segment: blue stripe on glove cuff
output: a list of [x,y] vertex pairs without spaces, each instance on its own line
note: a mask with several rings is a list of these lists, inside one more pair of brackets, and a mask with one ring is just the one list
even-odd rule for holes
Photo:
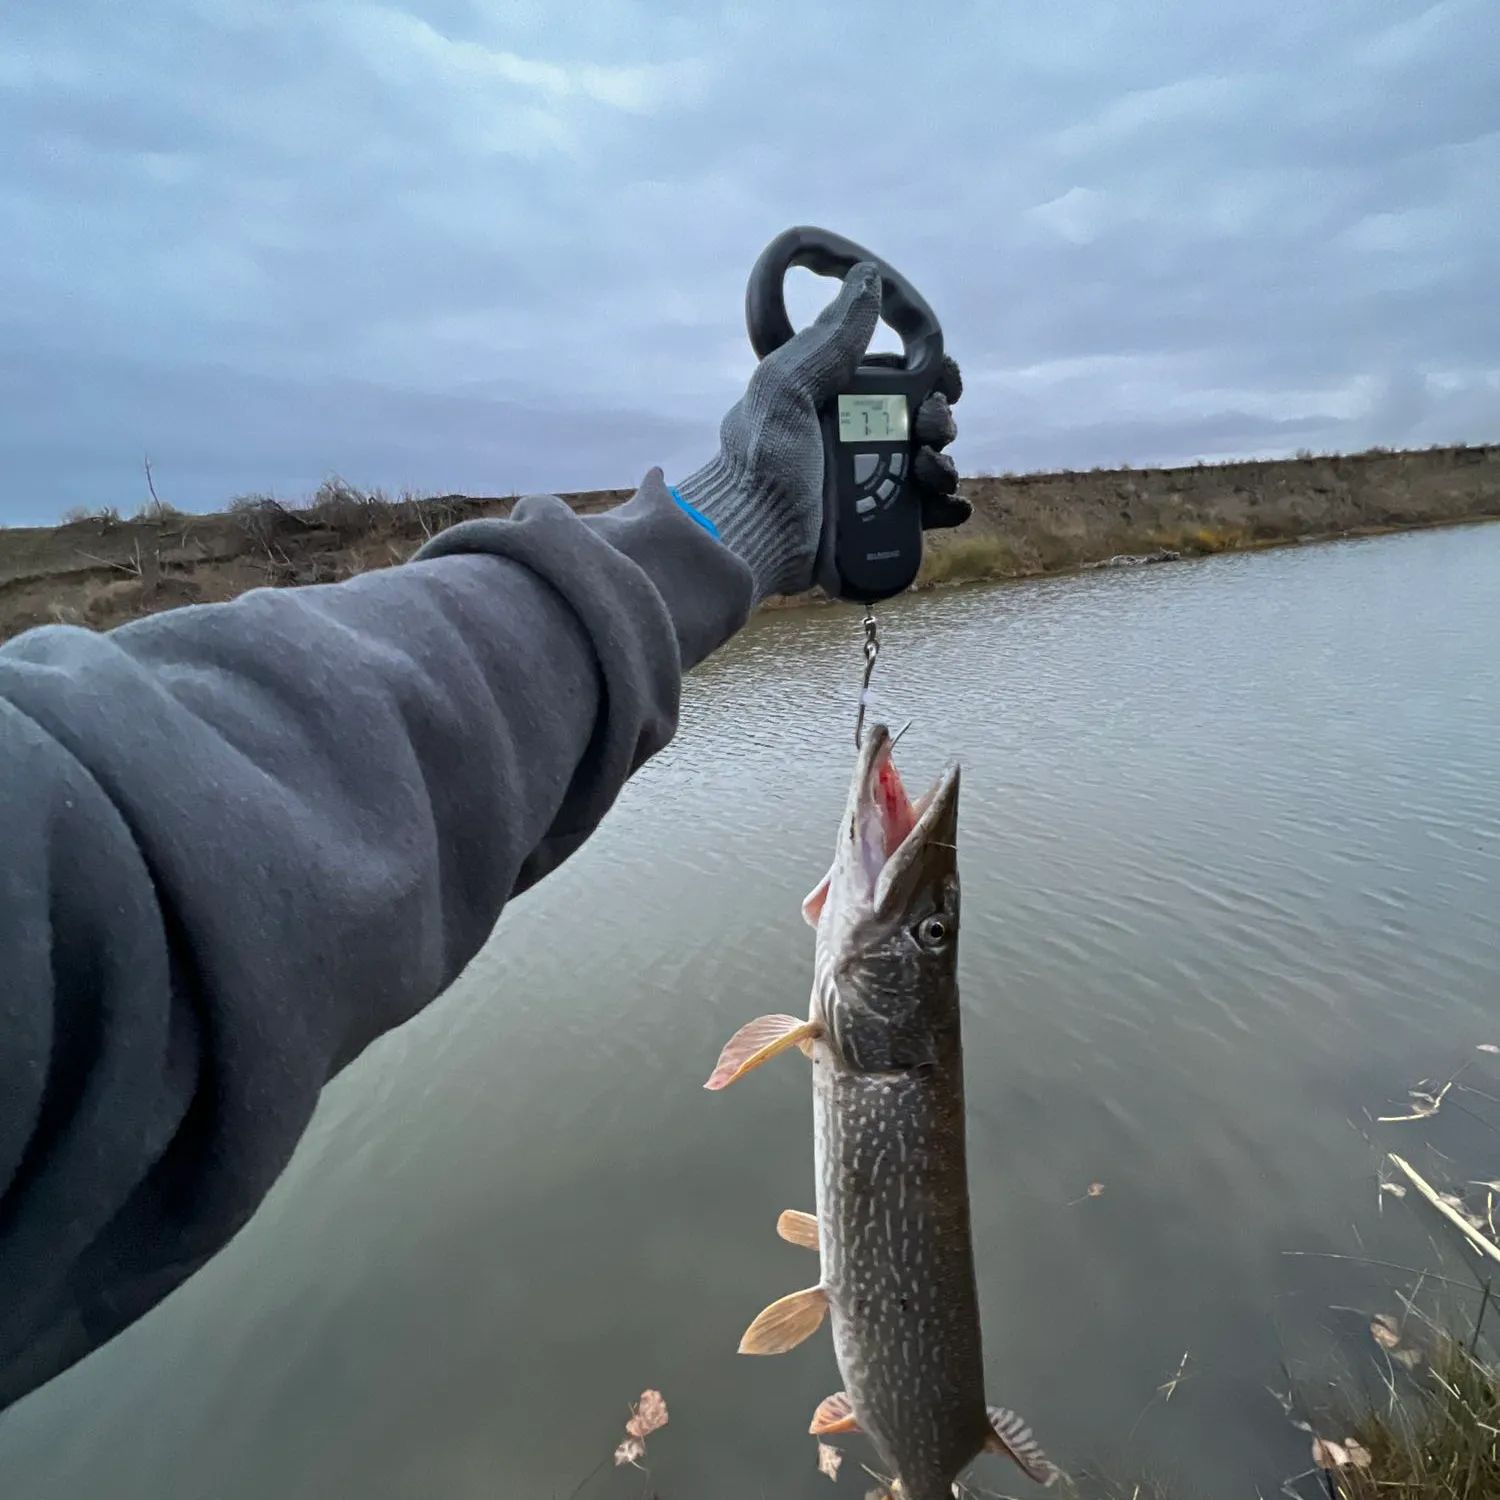
[[684,499],[676,487],[669,486],[669,492],[681,508],[693,519],[706,529],[716,540],[720,539],[720,534],[718,528],[712,520]]

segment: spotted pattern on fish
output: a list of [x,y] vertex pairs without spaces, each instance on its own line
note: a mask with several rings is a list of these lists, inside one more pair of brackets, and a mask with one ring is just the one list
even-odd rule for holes
[[836,1355],[854,1414],[888,1469],[900,1475],[909,1500],[951,1500],[951,1481],[982,1452],[989,1434],[966,1180],[961,1076],[950,1070],[898,1075],[859,1075],[840,1069],[824,1046],[815,1050],[815,1157],[818,1176],[822,1284],[828,1295]]

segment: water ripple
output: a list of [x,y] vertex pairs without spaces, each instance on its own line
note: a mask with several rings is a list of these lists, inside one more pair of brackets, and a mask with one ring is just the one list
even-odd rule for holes
[[[1294,1290],[1281,1249],[1384,1244],[1367,1150],[1347,1121],[1500,1035],[1500,526],[911,598],[884,608],[877,688],[892,718],[913,718],[901,762],[913,782],[962,759],[963,974],[977,1247],[997,1399],[1015,1400],[1061,1456],[1117,1452],[1186,1347],[1202,1361],[1195,1417],[1137,1435],[1190,1490],[1211,1498],[1273,1489],[1298,1456],[1254,1418],[1246,1390],[1276,1375],[1268,1312]],[[842,609],[761,618],[688,682],[679,739],[634,781],[588,848],[514,908],[452,996],[341,1079],[275,1201],[220,1260],[142,1327],[17,1413],[0,1438],[7,1497],[172,1500],[564,1493],[615,1440],[623,1402],[652,1382],[673,1402],[661,1492],[741,1499],[809,1490],[805,1413],[831,1387],[826,1349],[767,1372],[732,1352],[746,1317],[806,1273],[771,1231],[778,1210],[811,1201],[807,1083],[794,1058],[716,1098],[699,1087],[722,1040],[747,1017],[804,1003],[812,944],[798,904],[828,863],[845,789],[860,662],[858,612]]]

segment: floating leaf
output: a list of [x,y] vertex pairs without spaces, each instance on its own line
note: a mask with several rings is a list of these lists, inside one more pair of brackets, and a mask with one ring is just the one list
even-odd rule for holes
[[1333,1441],[1315,1437],[1312,1444],[1312,1455],[1314,1463],[1319,1469],[1330,1470],[1346,1467],[1349,1461],[1348,1452],[1344,1446]]
[[1089,1184],[1087,1191],[1087,1196],[1091,1198],[1097,1198],[1103,1195],[1106,1186],[1101,1182],[1093,1182]]
[[1313,1460],[1320,1469],[1331,1470],[1351,1467],[1366,1469],[1371,1465],[1371,1455],[1365,1447],[1354,1439],[1347,1439],[1341,1443],[1315,1437],[1312,1447]]
[[626,1437],[615,1450],[614,1461],[616,1466],[627,1464],[637,1465],[646,1453],[645,1438],[668,1423],[668,1408],[659,1390],[647,1389],[632,1407],[632,1414],[625,1425]]
[[1485,1043],[1481,1044],[1477,1044],[1476,1050],[1483,1052],[1494,1054],[1500,1054],[1500,1045],[1494,1044]]
[[[1450,1191],[1437,1194],[1438,1200],[1476,1229],[1484,1229],[1486,1222],[1485,1217],[1470,1209],[1459,1196]],[[1490,1184],[1482,1184],[1488,1188]]]
[[1379,1346],[1386,1350],[1393,1350],[1399,1345],[1401,1337],[1399,1327],[1395,1319],[1390,1314],[1380,1314],[1371,1322],[1371,1334]]
[[1392,1350],[1390,1357],[1408,1370],[1415,1369],[1421,1362],[1422,1356],[1419,1350],[1409,1347]]
[[667,1406],[660,1392],[655,1390],[646,1390],[642,1394],[626,1427],[627,1434],[643,1439],[667,1424],[669,1419]]
[[843,1456],[839,1449],[819,1440],[817,1447],[817,1471],[836,1481]]
[[1451,1079],[1435,1095],[1422,1090],[1410,1090],[1412,1110],[1409,1114],[1376,1117],[1378,1121],[1384,1123],[1419,1120],[1429,1118],[1436,1114],[1444,1099],[1453,1086]]
[[1379,1117],[1383,1120],[1413,1120],[1429,1118],[1437,1113],[1438,1105],[1437,1101],[1430,1096],[1416,1094],[1412,1095],[1412,1111],[1405,1116]]
[[1406,1196],[1407,1190],[1404,1185],[1393,1182],[1380,1182],[1380,1188],[1381,1192],[1400,1199]]
[[614,1455],[614,1462],[616,1466],[627,1464],[637,1465],[639,1460],[644,1457],[646,1449],[644,1441],[640,1437],[629,1436],[616,1448]]

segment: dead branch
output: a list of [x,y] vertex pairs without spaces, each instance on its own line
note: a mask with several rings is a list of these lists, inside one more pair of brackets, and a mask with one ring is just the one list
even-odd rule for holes
[[1389,1159],[1412,1183],[1426,1200],[1460,1230],[1476,1249],[1493,1260],[1500,1262],[1500,1246],[1489,1239],[1440,1196],[1431,1185],[1399,1155],[1390,1152]]
[[138,541],[134,547],[134,560],[130,562],[120,562],[103,558],[79,550],[78,555],[99,566],[115,569],[140,580],[143,576],[143,569]]

